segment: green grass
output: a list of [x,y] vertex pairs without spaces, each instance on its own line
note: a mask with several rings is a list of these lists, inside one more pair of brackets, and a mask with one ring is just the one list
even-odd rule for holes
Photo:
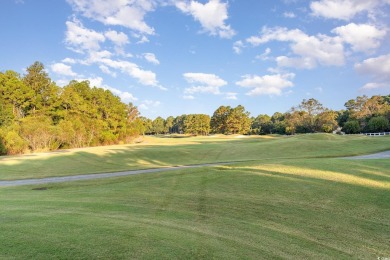
[[311,135],[301,135],[290,137],[281,136],[272,138],[259,137],[255,138],[215,137],[177,138],[158,138],[148,137],[143,144],[99,147],[61,151],[56,153],[34,154],[22,156],[3,157],[0,161],[0,180],[7,180],[31,178],[40,178],[52,176],[60,176],[95,173],[120,171],[138,169],[155,168],[176,165],[183,165],[220,162],[255,160],[271,160],[281,158],[306,158],[331,157],[356,155],[386,150],[390,150],[390,137],[342,136],[327,134],[315,134]]
[[[0,259],[171,259],[257,259],[284,258],[307,259],[348,259],[352,258],[371,259],[390,256],[390,160],[346,160],[329,157],[353,154],[360,154],[389,149],[390,138],[343,137],[324,135],[307,135],[288,138],[263,139],[175,138],[175,145],[169,145],[170,139],[160,139],[149,145],[133,146],[117,149],[113,146],[99,156],[91,150],[82,156],[78,151],[67,156],[79,159],[73,163],[81,166],[83,161],[102,166],[104,160],[116,161],[111,166],[133,163],[134,168],[145,166],[128,157],[135,154],[155,166],[174,164],[199,163],[209,160],[250,159],[255,160],[228,165],[174,171],[117,178],[43,185],[0,188]],[[61,158],[50,154],[45,160],[39,157],[16,157],[17,163],[6,166],[29,169],[36,161],[49,162],[55,159],[59,165]]]

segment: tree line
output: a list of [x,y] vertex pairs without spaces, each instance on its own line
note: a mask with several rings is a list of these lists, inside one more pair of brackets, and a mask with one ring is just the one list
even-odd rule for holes
[[91,86],[88,81],[70,81],[68,85],[60,87],[53,82],[45,71],[43,64],[38,61],[27,68],[26,74],[22,76],[11,70],[0,73],[0,154],[16,154],[32,151],[41,151],[124,143],[128,143],[138,136],[148,134],[188,134],[193,135],[224,134],[288,134],[323,132],[329,133],[336,130],[340,130],[348,134],[352,134],[364,132],[375,132],[390,131],[390,95],[384,96],[360,96],[345,103],[345,109],[338,111],[331,110],[325,107],[316,99],[305,99],[298,105],[284,113],[276,112],[271,116],[264,114],[253,117],[240,105],[236,107],[224,106],[217,108],[211,117],[205,114],[192,114],[166,118],[158,117],[153,120],[141,116],[137,108],[131,103],[125,104],[116,96],[108,90]]
[[51,80],[46,72],[42,63],[36,62],[28,68],[26,75],[22,76],[13,71],[0,72],[0,154],[17,154],[29,151],[41,151],[123,143],[127,143],[144,131],[144,125],[135,106],[131,103],[127,104],[122,103],[120,99],[109,91],[101,88],[91,87],[88,81],[71,81],[64,87],[59,87]]
[[159,117],[154,120],[143,118],[146,134],[182,134],[205,135],[210,133],[219,134],[257,134],[261,135],[274,134],[291,135],[301,133],[312,133],[319,132],[330,133],[334,131],[344,132],[348,134],[355,134],[365,132],[377,132],[390,131],[390,95],[387,96],[360,96],[345,103],[345,109],[338,111],[331,110],[325,107],[317,100],[312,98],[307,100],[305,99],[298,105],[291,108],[289,112],[283,113],[277,112],[270,116],[265,114],[261,114],[256,117],[251,117],[244,107],[240,105],[234,108],[227,106],[221,106],[215,111],[211,117],[204,115],[183,115],[175,117],[171,116],[166,119]]

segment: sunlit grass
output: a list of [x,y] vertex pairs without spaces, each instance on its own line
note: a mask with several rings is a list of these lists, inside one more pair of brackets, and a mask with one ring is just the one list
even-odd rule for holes
[[38,186],[0,188],[0,194],[2,209],[0,213],[0,258],[33,259],[93,259],[97,258],[110,259],[260,259],[283,258],[306,259],[348,259],[352,258],[373,259],[390,256],[390,194],[389,190],[390,160],[349,160],[325,158],[270,159],[228,165],[108,179],[44,185],[45,190],[32,190]]
[[288,137],[284,136],[274,136],[270,138],[259,136],[240,138],[236,136],[215,136],[176,138],[162,137],[146,137],[144,142],[136,144],[75,149],[51,153],[33,154],[22,156],[12,156],[0,157],[0,180],[5,180],[46,177],[121,171],[137,169],[155,168],[169,166],[196,164],[220,162],[258,160],[269,160],[285,158],[315,158],[334,157],[367,154],[380,151],[390,150],[390,137],[342,136],[326,134],[313,134]]

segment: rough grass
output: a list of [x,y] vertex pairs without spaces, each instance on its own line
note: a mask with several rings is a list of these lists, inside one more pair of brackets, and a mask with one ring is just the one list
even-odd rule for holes
[[[173,142],[170,138],[151,139],[150,144],[77,150],[62,154],[38,155],[27,157],[6,157],[1,162],[0,175],[12,177],[3,171],[15,169],[18,179],[33,175],[26,170],[39,174],[40,169],[45,170],[42,176],[55,175],[81,166],[81,171],[92,173],[109,162],[107,169],[117,169],[121,167],[139,167],[235,160],[253,160],[229,165],[208,167],[126,177],[33,186],[7,187],[0,188],[0,259],[213,259],[257,259],[284,258],[307,259],[348,259],[352,258],[371,259],[390,256],[390,160],[346,160],[329,157],[369,153],[389,149],[390,138],[343,137],[324,135],[307,135],[288,138],[278,137],[270,139],[250,138],[175,138]],[[57,172],[56,167],[65,167]],[[170,140],[176,145],[169,145]]]
[[47,189],[33,190],[36,186],[5,188],[0,189],[2,206],[1,215],[0,258],[35,259],[59,258],[64,259],[195,259],[204,258],[233,259],[286,258],[306,259],[353,258],[373,259],[390,255],[390,160],[352,161],[336,159],[278,159],[265,164],[255,162],[161,173],[100,180],[47,185]]
[[0,180],[7,180],[83,174],[120,171],[136,169],[156,168],[166,166],[195,164],[219,162],[257,160],[270,160],[284,158],[309,158],[347,156],[365,154],[386,150],[390,150],[390,137],[342,136],[327,134],[314,134],[310,135],[301,135],[290,137],[278,136],[270,138],[258,137],[235,138],[238,136],[219,137],[167,138],[149,137],[141,144],[87,148],[56,152],[52,153],[34,154],[23,156],[0,157]]

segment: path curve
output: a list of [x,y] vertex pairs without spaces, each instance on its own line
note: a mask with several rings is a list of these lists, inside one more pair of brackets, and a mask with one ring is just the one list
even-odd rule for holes
[[175,166],[160,168],[149,169],[137,170],[133,170],[120,172],[106,173],[89,174],[69,176],[56,177],[52,177],[37,179],[10,180],[8,181],[0,181],[0,187],[20,186],[27,185],[38,185],[53,183],[57,183],[74,181],[85,180],[99,179],[124,176],[140,174],[152,173],[170,171],[185,169],[197,168],[211,166],[225,165],[234,163],[236,162],[218,162],[220,163],[199,164],[193,165],[179,166]]
[[345,159],[383,159],[390,158],[390,151],[386,151],[382,152],[373,154],[357,156],[347,157],[342,157]]

